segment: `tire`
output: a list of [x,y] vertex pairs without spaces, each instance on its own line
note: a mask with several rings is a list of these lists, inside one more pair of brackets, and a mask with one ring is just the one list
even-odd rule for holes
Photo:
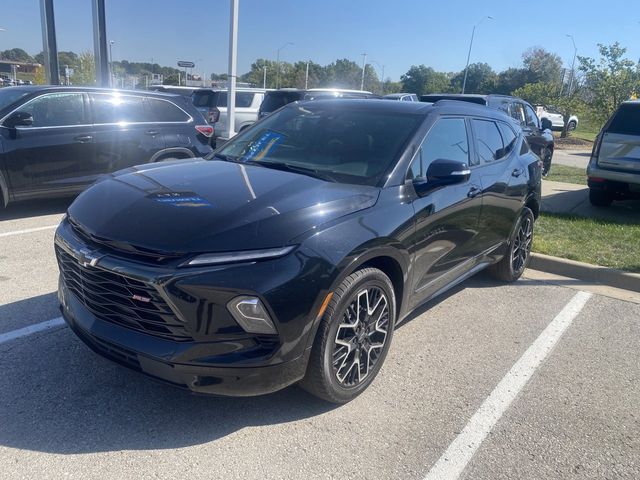
[[590,202],[593,206],[602,207],[609,207],[612,203],[613,199],[612,195],[608,192],[603,190],[595,189],[589,189],[589,198]]
[[385,360],[393,335],[396,317],[396,302],[392,283],[382,271],[374,268],[363,268],[346,277],[334,293],[320,323],[312,349],[306,375],[299,385],[312,394],[326,401],[337,404],[347,403],[365,390],[373,381]]
[[574,131],[577,127],[577,123],[574,121],[570,121],[567,127],[568,131]]
[[551,167],[553,151],[547,148],[544,148],[541,153],[542,161],[543,162],[542,175],[543,177],[547,177],[549,173]]
[[512,237],[509,243],[507,254],[500,261],[489,268],[490,274],[497,279],[509,283],[517,281],[521,276],[529,264],[531,247],[533,239],[535,217],[529,208],[524,207],[516,223]]

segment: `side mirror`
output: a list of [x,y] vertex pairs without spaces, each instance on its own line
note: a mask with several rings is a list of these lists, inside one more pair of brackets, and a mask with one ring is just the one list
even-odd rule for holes
[[541,120],[541,129],[544,130],[551,130],[552,128],[552,123],[550,119],[546,117],[543,117]]
[[435,189],[440,187],[462,183],[466,182],[469,179],[471,172],[467,163],[443,159],[437,159],[432,162],[427,170],[427,175],[426,179],[420,178],[413,181],[414,188],[419,196],[423,196]]
[[12,129],[19,126],[31,126],[33,123],[33,117],[30,113],[19,111],[12,113],[4,122],[3,125],[8,128]]

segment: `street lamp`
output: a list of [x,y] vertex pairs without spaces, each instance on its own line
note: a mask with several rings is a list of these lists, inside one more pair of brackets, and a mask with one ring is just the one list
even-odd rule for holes
[[276,71],[276,89],[280,88],[279,87],[279,83],[280,65],[280,59],[279,61],[280,55],[280,51],[290,45],[295,45],[291,42],[287,42],[279,48],[277,50]]
[[475,25],[472,30],[472,34],[469,48],[467,60],[465,68],[465,73],[463,82],[462,93],[463,94],[465,93],[468,70],[469,64],[474,38],[476,28],[480,26],[486,19],[492,20],[494,18],[491,16],[485,16]]
[[574,48],[574,55],[571,68],[571,73],[569,89],[569,95],[571,95],[573,87],[574,79],[574,73],[575,63],[577,55],[577,49],[573,35],[569,34],[565,35],[570,38],[573,44]]
[[115,42],[113,40],[109,40],[109,58],[110,78],[110,87],[113,87],[114,79],[112,53],[112,47]]
[[372,63],[378,66],[381,70],[381,89],[383,96],[384,94],[384,77],[385,65],[379,65],[381,64],[374,60],[371,60],[370,63]]
[[364,79],[365,75],[366,61],[367,53],[364,53],[360,55],[364,56],[363,57],[363,64],[362,69],[361,84],[360,89],[361,91],[364,90]]

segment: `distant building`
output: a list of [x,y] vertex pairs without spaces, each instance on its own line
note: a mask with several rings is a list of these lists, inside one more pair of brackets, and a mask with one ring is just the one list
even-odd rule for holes
[[0,73],[4,76],[12,76],[13,74],[12,65],[18,65],[18,70],[17,68],[18,73],[30,74],[31,75],[35,74],[37,69],[43,65],[36,63],[17,62],[6,60],[0,60]]

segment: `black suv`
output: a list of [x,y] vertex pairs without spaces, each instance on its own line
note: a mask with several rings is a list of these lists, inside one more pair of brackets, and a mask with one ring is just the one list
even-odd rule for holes
[[339,89],[320,88],[304,90],[305,89],[286,88],[267,92],[259,110],[258,118],[262,118],[270,114],[280,108],[295,101],[312,100],[333,98],[348,99],[353,99],[358,98],[363,99],[380,98],[379,96],[367,91]]
[[19,200],[77,194],[103,174],[139,164],[171,159],[199,157],[210,153],[209,138],[214,130],[185,97],[134,91],[122,91],[80,87],[34,86],[30,87],[8,87],[0,91],[0,206]]
[[487,106],[501,110],[516,120],[520,125],[526,136],[531,148],[543,161],[543,176],[548,175],[551,165],[554,148],[554,142],[551,122],[548,118],[539,119],[534,108],[527,102],[517,97],[493,94],[488,95],[468,94],[429,94],[420,96],[420,102],[435,102],[446,99],[464,101]]
[[530,150],[519,126],[500,111],[461,102],[385,102],[377,100],[319,100],[290,104],[233,137],[207,160],[141,166],[104,177],[75,200],[56,232],[55,247],[61,275],[59,294],[63,316],[77,335],[99,354],[150,376],[197,392],[226,395],[255,395],[274,391],[296,382],[313,393],[332,402],[346,402],[362,392],[376,376],[389,349],[396,323],[427,301],[486,267],[501,281],[517,281],[527,265],[540,198],[540,160]]

